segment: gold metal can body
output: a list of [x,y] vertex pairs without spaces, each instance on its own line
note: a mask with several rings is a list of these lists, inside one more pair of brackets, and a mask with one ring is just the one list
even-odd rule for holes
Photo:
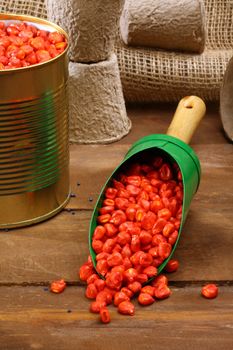
[[[9,228],[29,225],[46,219],[54,215],[62,209],[69,199],[69,159],[68,122],[68,100],[67,95],[68,67],[67,48],[62,54],[51,60],[37,65],[16,69],[0,71],[0,228]],[[0,15],[0,20],[13,21],[22,20],[37,25],[61,32],[67,37],[66,33],[59,27],[43,20],[28,16]]]

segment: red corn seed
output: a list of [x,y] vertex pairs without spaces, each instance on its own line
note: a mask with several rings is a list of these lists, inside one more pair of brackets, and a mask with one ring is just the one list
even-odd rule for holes
[[141,177],[139,176],[128,176],[126,180],[129,185],[133,185],[137,187],[140,187],[141,183]]
[[121,253],[123,258],[127,258],[126,257],[130,258],[132,254],[132,252],[130,248],[129,244],[126,244],[122,249]]
[[140,250],[141,246],[140,241],[140,239],[138,235],[133,235],[131,241],[131,243],[130,248],[132,252],[136,252]]
[[106,199],[103,201],[103,205],[106,206],[113,206],[114,208],[115,204],[115,201],[112,199]]
[[151,295],[147,293],[140,293],[138,297],[138,301],[141,305],[145,306],[153,304],[155,300],[152,295]]
[[106,275],[106,274],[108,271],[109,267],[106,260],[104,259],[102,259],[98,261],[97,260],[96,269],[98,272],[99,273],[102,275]]
[[167,263],[167,264],[165,268],[165,271],[169,273],[171,273],[177,271],[178,267],[179,269],[179,264],[178,260],[172,259]]
[[110,253],[112,253],[112,251],[116,243],[115,239],[109,238],[104,242],[103,247],[103,252]]
[[157,268],[153,266],[150,266],[146,267],[143,271],[143,273],[147,275],[149,279],[150,278],[155,277],[157,274]]
[[142,284],[146,283],[148,280],[148,276],[147,275],[143,273],[139,273],[137,277],[137,281]]
[[119,226],[123,223],[126,222],[127,218],[127,217],[124,211],[122,210],[115,210],[112,214],[112,216],[110,222],[111,223],[115,225],[115,226]]
[[106,303],[104,302],[99,301],[95,301],[91,303],[90,306],[90,312],[95,313],[100,313],[100,310],[106,306]]
[[53,281],[50,286],[50,291],[54,293],[57,293],[58,294],[63,292],[66,287],[66,283],[62,278],[61,280]]
[[148,286],[144,286],[141,290],[141,293],[145,293],[151,295],[152,297],[154,296],[155,288],[153,286],[147,285]]
[[94,283],[89,283],[91,284],[88,284],[86,289],[85,296],[89,299],[95,299],[98,293],[98,291]]
[[159,284],[158,287],[155,287],[155,294],[154,294],[156,298],[161,300],[167,298],[171,295],[171,291],[167,285],[163,284]]
[[159,168],[162,166],[163,162],[163,158],[159,156],[157,156],[153,161],[152,163],[154,167],[158,169]]
[[111,214],[113,211],[114,210],[114,206],[105,206],[99,209],[99,211],[100,215],[109,214]]
[[132,264],[129,258],[127,257],[126,256],[123,260],[123,265],[125,268],[125,270],[127,270],[131,268],[132,266]]
[[151,230],[154,225],[155,225],[156,219],[157,218],[155,214],[156,213],[154,213],[150,211],[148,212],[147,212],[142,220],[141,225],[142,228],[146,230]]
[[119,273],[123,274],[125,270],[125,266],[123,265],[124,264],[120,265],[112,267],[111,272],[115,272],[113,271],[117,272],[121,272]]
[[153,280],[151,285],[154,287],[158,287],[160,285],[168,285],[168,280],[166,276],[164,275],[160,275],[158,276]]
[[174,230],[174,225],[171,223],[167,223],[164,227],[162,232],[163,234],[164,235],[162,236],[169,237]]
[[87,284],[95,283],[95,281],[99,279],[99,276],[98,275],[94,273],[95,274],[90,275],[87,280],[87,282],[86,280]]
[[105,280],[99,279],[94,282],[94,283],[96,287],[98,292],[102,291],[103,289],[104,291],[105,285],[106,285]]
[[130,234],[124,231],[122,231],[118,233],[117,238],[117,243],[121,245],[124,248],[126,245],[127,244],[131,242],[131,238]]
[[107,259],[107,262],[110,267],[117,266],[117,265],[121,265],[123,262],[123,261],[122,257],[120,253],[114,252],[114,253],[110,255]]
[[127,282],[127,283],[131,283],[137,280],[138,274],[137,270],[133,268],[130,268],[126,270],[123,275],[124,276],[124,280],[128,281]]
[[92,242],[92,247],[95,252],[95,253],[99,254],[98,253],[102,252],[103,248],[103,243],[102,241],[93,239]]
[[169,244],[174,245],[177,239],[178,235],[178,231],[177,230],[172,233],[171,234],[168,238],[168,243],[171,243]]
[[100,309],[100,318],[101,322],[106,324],[110,322],[111,318],[110,320],[110,314],[108,309],[106,308],[108,307],[104,307]]
[[169,209],[165,208],[160,210],[159,210],[157,214],[158,214],[158,218],[161,218],[165,220],[169,220],[171,216],[171,213]]
[[97,217],[97,220],[99,224],[105,224],[109,222],[111,218],[111,215],[109,214],[103,214],[105,215],[101,215]]
[[121,253],[122,248],[121,247],[118,243],[116,243],[112,251],[113,253],[117,253],[115,252],[120,253]]
[[135,281],[133,282],[128,284],[128,289],[130,289],[133,293],[134,294],[138,293],[141,289],[142,287],[141,283],[137,281]]
[[204,286],[203,285],[201,292],[202,296],[208,299],[212,299],[217,297],[218,293],[218,287],[214,284],[208,284]]
[[129,205],[129,203],[128,199],[119,197],[118,196],[115,200],[115,204],[116,208],[120,209],[121,210],[125,211]]
[[158,247],[160,243],[166,243],[167,241],[165,237],[163,235],[159,234],[155,234],[152,239],[152,245],[156,247],[157,245]]
[[95,229],[93,235],[93,239],[100,240],[105,236],[106,230],[104,226],[100,225],[98,225]]
[[168,258],[169,254],[170,255],[172,248],[171,244],[164,242],[163,244],[163,242],[159,244],[158,249],[158,253],[160,257],[164,259]]
[[124,315],[128,315],[133,316],[134,314],[135,308],[133,304],[129,301],[124,301],[118,305],[118,312]]
[[111,289],[119,290],[121,287],[123,279],[123,274],[118,271],[111,271],[107,278],[106,279],[106,286],[110,288]]
[[152,233],[153,235],[161,233],[164,227],[167,223],[167,222],[168,221],[163,218],[159,218],[154,225],[152,229]]
[[132,298],[133,294],[133,293],[130,289],[126,287],[122,287],[120,291],[127,295],[129,298],[130,300]]
[[104,302],[108,305],[111,304],[113,298],[111,293],[105,289],[101,291],[97,294],[96,299],[97,302]]
[[140,266],[145,267],[147,267],[151,265],[153,261],[153,258],[151,254],[142,252],[142,253],[139,258],[139,262]]
[[165,163],[160,167],[159,172],[159,176],[161,180],[166,180],[164,181],[171,180],[173,176],[172,173],[170,165],[166,163]]
[[82,281],[87,281],[87,280],[93,273],[93,268],[88,265],[89,264],[85,264],[81,266],[79,272],[79,276]]
[[108,199],[115,199],[117,195],[117,191],[118,192],[116,188],[110,188],[110,187],[106,190],[105,195],[105,197]]
[[122,302],[125,301],[129,301],[130,299],[130,297],[121,290],[122,291],[116,292],[116,293],[114,297],[114,305],[117,306]]
[[106,230],[106,236],[110,238],[111,237],[115,236],[118,231],[118,229],[111,223],[106,223],[104,226],[104,227]]
[[104,252],[102,252],[96,255],[96,261],[102,260],[102,259],[106,260],[110,255],[111,254]]

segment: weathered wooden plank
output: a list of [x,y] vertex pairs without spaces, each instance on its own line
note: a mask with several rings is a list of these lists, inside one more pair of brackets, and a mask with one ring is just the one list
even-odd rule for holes
[[[130,104],[127,109],[128,115],[132,122],[132,129],[128,136],[117,142],[120,144],[136,142],[141,137],[154,133],[165,133],[171,121],[177,106],[177,104],[171,103],[162,103],[160,104],[152,104],[146,105],[140,104]],[[219,113],[219,105],[217,104],[211,103],[207,105],[207,111],[205,116],[198,127],[198,129],[192,139],[192,144],[212,144],[213,142],[217,144],[222,143],[226,143],[226,139],[224,136],[223,130]]]
[[[88,228],[91,215],[91,211],[65,211],[45,223],[26,228],[12,230],[0,233],[0,283],[41,283],[62,277],[69,281],[78,281],[77,270],[86,259],[88,254]],[[179,259],[181,267],[175,274],[171,275],[171,280],[182,281],[217,280],[232,280],[233,272],[233,258],[232,251],[233,247],[232,232],[232,211],[228,208],[217,207],[214,209],[194,202],[183,231],[175,256]]]
[[88,312],[89,301],[84,298],[84,288],[78,287],[68,287],[62,295],[54,295],[44,291],[42,287],[29,287],[25,288],[19,287],[0,287],[1,308],[0,313],[0,335],[1,349],[8,350],[46,349],[57,350],[69,348],[71,350],[92,348],[97,349],[112,349],[132,350],[144,348],[149,350],[155,348],[159,350],[166,349],[190,349],[223,350],[232,348],[233,340],[233,320],[232,287],[221,287],[219,297],[214,300],[203,299],[200,295],[200,287],[179,288],[172,288],[173,292],[172,296],[167,300],[155,303],[148,307],[140,307],[135,300],[136,314],[132,317],[120,315],[112,305],[109,309],[113,321],[108,325],[104,325],[99,322],[98,316]]

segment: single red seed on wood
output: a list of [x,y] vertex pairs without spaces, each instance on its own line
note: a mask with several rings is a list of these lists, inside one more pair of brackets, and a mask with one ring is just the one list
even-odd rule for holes
[[212,299],[216,297],[217,297],[218,293],[218,287],[214,284],[208,284],[204,286],[201,291],[202,296],[203,296],[208,299]]
[[155,294],[154,294],[157,299],[162,299],[160,300],[167,298],[171,295],[171,291],[167,285],[163,284],[159,284],[159,286],[157,287],[155,287]]
[[53,281],[50,286],[50,290],[51,292],[59,294],[59,293],[63,292],[66,287],[66,283],[62,278],[61,280]]
[[100,309],[100,318],[101,322],[106,324],[110,322],[111,318],[110,320],[110,314],[108,309],[106,308],[108,307],[104,307]]

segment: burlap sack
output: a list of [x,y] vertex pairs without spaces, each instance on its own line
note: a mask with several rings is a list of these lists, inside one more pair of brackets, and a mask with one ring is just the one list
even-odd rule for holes
[[167,50],[201,53],[204,49],[205,43],[205,18],[203,0],[197,0],[126,0],[120,19],[120,32],[124,43],[130,46],[139,46],[159,48]]
[[233,32],[232,28],[233,8],[232,0],[204,0],[206,16],[206,29],[207,33],[206,48],[204,52],[200,55],[173,53],[165,51],[159,51],[155,49],[135,48],[125,46],[119,38],[115,48],[117,53],[123,88],[125,99],[132,102],[165,101],[176,101],[187,95],[196,94],[207,101],[218,101],[220,96],[220,88],[225,70],[228,62],[233,54]]
[[7,13],[11,13],[29,15],[37,17],[45,18],[46,20],[47,16],[47,11],[46,9],[44,0],[0,0],[0,12]]

